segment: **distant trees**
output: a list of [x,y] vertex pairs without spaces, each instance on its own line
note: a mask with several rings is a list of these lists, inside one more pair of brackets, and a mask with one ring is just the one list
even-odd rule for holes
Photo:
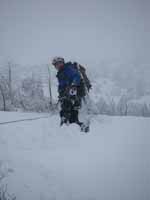
[[[140,72],[136,70],[132,66],[123,69],[114,67],[113,73],[107,66],[104,71],[100,70],[102,76],[109,77],[109,79],[105,78],[101,78],[95,69],[96,75],[92,70],[91,74],[93,75],[93,87],[92,91],[93,95],[92,99],[94,100],[91,105],[91,111],[95,114],[115,115],[124,116],[131,115],[135,116],[139,116],[150,117],[150,105],[144,102],[140,102],[134,99],[140,98],[141,96],[145,94],[145,85],[148,81],[143,81],[140,76]],[[52,83],[50,82],[49,77],[50,75],[47,70],[47,65],[37,68],[37,67],[27,71],[26,73],[23,73],[24,68],[18,67],[16,72],[14,69],[17,66],[10,62],[1,70],[0,68],[0,110],[7,111],[19,110],[23,111],[42,112],[48,112],[54,109],[52,103],[51,86],[49,89],[50,97],[49,99],[49,95],[45,96],[45,86],[48,92],[48,87],[52,84],[54,80],[52,75]],[[134,71],[136,77],[132,74],[128,76],[130,70]],[[143,76],[147,76],[148,73],[145,72]],[[45,81],[43,85],[43,76]],[[115,78],[116,82],[112,80]],[[45,66],[45,71],[43,70]],[[145,70],[147,72],[146,67]],[[18,74],[18,70],[20,71]],[[127,86],[127,88],[123,87]],[[148,80],[148,78],[145,79]]]
[[121,96],[121,97],[117,105],[117,113],[122,116],[124,116],[128,115],[128,100],[126,95],[125,95]]
[[97,103],[97,111],[101,114],[108,114],[108,108],[109,106],[103,97],[101,97]]
[[106,60],[102,62],[97,66],[96,65],[95,69],[91,68],[92,73],[95,73],[96,76],[100,78],[105,78],[111,80],[117,84],[121,88],[127,89],[131,89],[132,88],[133,95],[137,97],[138,98],[144,95],[146,95],[146,92],[150,92],[150,78],[149,80],[150,74],[150,64],[139,60],[136,57],[136,60],[126,61],[116,61],[115,63],[115,60],[109,61]]
[[14,93],[13,95],[12,80],[12,68],[13,64],[10,62],[9,61],[5,67],[5,68],[0,74],[0,98],[1,102],[2,102],[0,106],[2,110],[6,111],[7,110],[11,110],[13,105],[13,97]]
[[10,106],[10,97],[9,88],[9,84],[8,79],[3,76],[0,76],[0,102],[2,102],[0,106],[1,106],[1,109],[5,111],[8,110],[9,110]]
[[142,99],[134,98],[136,97],[132,96],[131,91],[129,91],[127,92],[121,96],[117,106],[118,106],[119,109],[118,112],[119,115],[125,115],[123,116],[128,115],[137,116],[150,117],[150,106],[147,100],[147,102],[146,104],[146,100]]
[[134,101],[130,100],[124,95],[120,97],[119,101],[115,102],[116,101],[112,98],[110,101],[106,101],[102,96],[100,99],[96,104],[96,114],[102,114],[114,116],[137,116],[150,117],[150,103],[149,105],[145,103],[139,103],[138,101]]
[[16,81],[14,80],[12,76],[12,71],[13,65],[10,61],[3,69],[0,73],[0,110],[6,111],[15,110],[19,109],[23,111],[46,112],[50,112],[50,103],[48,97],[44,97],[44,91],[43,87],[42,82],[40,78],[36,77],[32,74],[31,76],[25,76],[27,77],[21,79],[20,83],[17,85]]
[[112,98],[109,105],[109,115],[116,115],[116,105],[114,99]]
[[24,79],[23,78],[21,85],[20,89],[19,87],[17,98],[16,100],[18,103],[18,105],[21,109],[22,107],[24,111],[32,111],[41,112],[45,112],[49,110],[49,103],[47,98],[45,96],[44,98],[44,93],[42,84],[41,80],[37,79],[33,77],[28,77]]
[[6,101],[5,94],[4,90],[5,92],[3,81],[2,83],[2,79],[1,77],[0,84],[0,93],[1,97],[0,95],[1,98],[0,98],[3,103],[3,110],[6,111]]

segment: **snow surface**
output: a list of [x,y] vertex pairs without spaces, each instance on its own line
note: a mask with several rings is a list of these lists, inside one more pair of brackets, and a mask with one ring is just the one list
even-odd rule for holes
[[[78,126],[74,125],[59,127],[59,115],[54,115],[49,118],[4,125],[0,125],[0,179],[2,184],[8,184],[8,190],[10,194],[14,193],[18,200],[82,200],[150,200],[150,159],[149,155],[150,151],[150,118],[122,117],[92,116],[91,129],[89,134],[81,133]],[[8,113],[0,112],[0,122],[7,120],[11,120],[30,117],[36,117],[38,114]]]

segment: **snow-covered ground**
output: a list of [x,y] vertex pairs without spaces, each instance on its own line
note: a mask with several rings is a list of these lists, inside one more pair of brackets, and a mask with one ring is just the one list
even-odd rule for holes
[[[74,125],[59,127],[59,118],[56,114],[47,118],[40,119],[33,121],[27,121],[11,124],[0,125],[0,174],[1,184],[8,184],[8,190],[10,194],[14,193],[18,200],[107,200],[149,200],[150,198],[150,144],[150,118],[121,117],[93,116],[91,124],[91,130],[89,134],[81,133],[78,126]],[[37,114],[8,113],[0,112],[0,122],[26,118],[36,117]]]

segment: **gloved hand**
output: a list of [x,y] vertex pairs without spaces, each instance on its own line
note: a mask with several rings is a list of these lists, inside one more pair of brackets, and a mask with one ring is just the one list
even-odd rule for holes
[[69,91],[69,95],[72,96],[76,96],[77,94],[77,86],[75,85],[71,85]]

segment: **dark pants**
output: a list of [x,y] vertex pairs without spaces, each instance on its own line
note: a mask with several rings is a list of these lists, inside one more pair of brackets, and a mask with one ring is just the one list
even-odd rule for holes
[[60,117],[65,119],[65,122],[74,123],[78,123],[79,121],[78,117],[79,109],[81,105],[81,100],[78,98],[66,98],[68,97],[64,98],[61,101],[61,106]]

